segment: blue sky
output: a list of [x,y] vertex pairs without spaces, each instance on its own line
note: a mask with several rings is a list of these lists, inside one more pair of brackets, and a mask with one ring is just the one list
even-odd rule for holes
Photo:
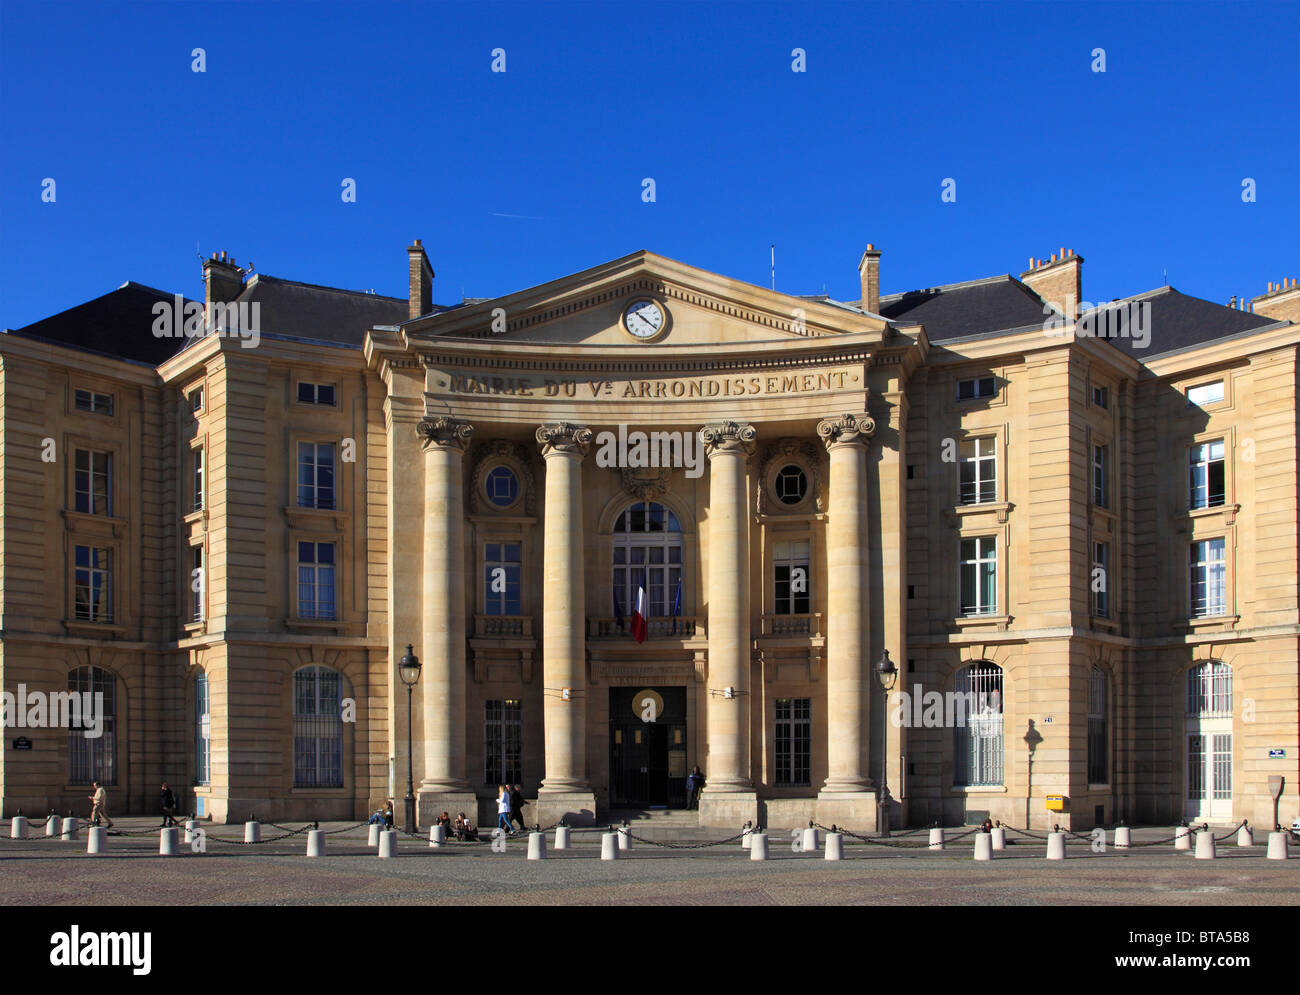
[[[433,259],[439,303],[510,293],[644,248],[742,280],[769,285],[769,245],[775,242],[778,290],[858,298],[857,262],[868,241],[881,248],[884,293],[1022,270],[1065,245],[1084,256],[1084,297],[1103,301],[1169,283],[1210,300],[1263,293],[1267,281],[1300,274],[1300,4],[711,3],[35,3],[0,1],[0,239],[0,326],[16,328],[109,291],[127,279],[195,296],[202,292],[196,251],[225,250],[271,275],[406,297],[406,244],[420,236]],[[341,201],[343,178],[356,179],[356,203]],[[1243,178],[1256,180],[1257,202],[1242,203]],[[191,71],[193,48],[206,50],[206,73]],[[805,49],[807,72],[792,72],[792,49]],[[491,72],[494,48],[506,50],[506,73]],[[956,180],[956,202],[941,202],[941,182]],[[1105,48],[1106,72],[1092,72],[1093,48]],[[655,179],[656,202],[642,202],[643,178]],[[54,204],[40,199],[45,177],[56,180]]]

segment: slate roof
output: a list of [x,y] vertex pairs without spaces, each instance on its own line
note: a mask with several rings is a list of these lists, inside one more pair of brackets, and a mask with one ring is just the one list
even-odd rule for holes
[[42,340],[95,353],[156,366],[164,362],[177,352],[184,339],[156,337],[151,333],[155,319],[153,308],[158,301],[174,304],[174,294],[129,281],[114,291],[9,333],[18,336]]
[[[1181,293],[1168,285],[1143,294],[1099,305],[1081,316],[1081,321],[1090,326],[1095,335],[1141,362],[1159,355],[1193,347],[1276,323],[1278,319],[1217,304]],[[1146,315],[1139,315],[1133,311],[1133,305],[1150,307]],[[1125,310],[1124,321],[1138,323],[1127,328],[1118,318],[1121,308]],[[1138,344],[1146,340],[1149,330],[1149,342],[1144,348]]]
[[881,297],[880,314],[888,319],[923,324],[930,342],[938,342],[1031,325],[1041,325],[1047,318],[1042,300],[1024,284],[1008,275]]

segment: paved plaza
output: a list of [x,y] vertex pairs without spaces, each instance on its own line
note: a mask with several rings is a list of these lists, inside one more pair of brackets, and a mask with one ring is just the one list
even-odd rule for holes
[[[941,851],[929,851],[924,832],[875,845],[847,838],[843,862],[827,862],[823,852],[792,853],[790,831],[771,832],[769,861],[752,861],[737,841],[714,847],[661,847],[638,841],[616,861],[600,861],[600,832],[574,830],[572,849],[557,852],[551,832],[545,861],[527,861],[527,836],[508,837],[502,853],[485,843],[451,843],[434,850],[425,839],[399,835],[397,857],[383,860],[368,846],[366,829],[326,823],[326,856],[308,859],[304,833],[277,839],[284,831],[263,825],[263,844],[242,845],[242,826],[206,826],[207,852],[158,857],[158,834],[154,820],[124,818],[115,827],[133,835],[110,835],[105,854],[87,855],[84,825],[77,842],[54,839],[0,840],[0,905],[434,905],[438,906],[673,905],[1170,905],[1209,906],[1300,905],[1300,847],[1291,846],[1289,861],[1266,860],[1264,845],[1238,849],[1230,839],[1219,844],[1215,861],[1198,860],[1166,843],[1142,848],[1141,843],[1169,838],[1171,829],[1134,830],[1135,849],[1094,853],[1086,840],[1071,840],[1066,861],[1045,860],[1045,842],[1021,837],[987,863],[974,861],[970,835]],[[728,835],[700,830],[697,842]]]

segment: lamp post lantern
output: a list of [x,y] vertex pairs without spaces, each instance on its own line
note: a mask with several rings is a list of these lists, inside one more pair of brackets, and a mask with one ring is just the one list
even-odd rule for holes
[[398,666],[399,675],[408,692],[408,772],[407,789],[405,797],[405,830],[409,835],[416,832],[416,801],[413,789],[412,717],[412,695],[414,686],[418,682],[422,668],[418,657],[414,655],[411,644],[407,644],[405,654],[401,659]]
[[[887,783],[888,739],[888,726],[882,726],[882,772],[877,815],[878,830],[881,836],[886,837],[890,836],[889,817],[890,798]],[[886,648],[875,666],[876,677],[884,695],[884,708],[882,713],[884,721],[888,722],[889,700],[889,693],[893,688],[899,674]]]

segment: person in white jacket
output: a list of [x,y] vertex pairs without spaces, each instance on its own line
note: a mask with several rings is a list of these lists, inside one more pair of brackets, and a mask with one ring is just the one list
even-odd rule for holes
[[501,784],[497,801],[498,819],[498,827],[513,835],[513,831],[510,820],[510,790],[508,786]]

